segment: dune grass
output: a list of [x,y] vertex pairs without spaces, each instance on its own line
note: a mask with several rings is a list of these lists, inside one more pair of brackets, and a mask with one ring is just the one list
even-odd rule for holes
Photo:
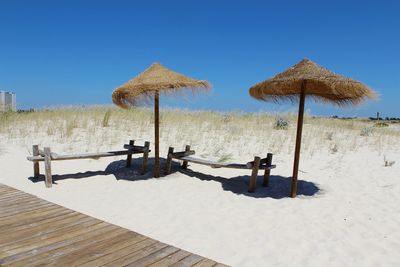
[[[140,143],[148,140],[153,143],[153,114],[151,109],[137,108],[126,110],[108,106],[96,106],[84,108],[75,107],[44,110],[27,113],[0,113],[0,134],[2,142],[10,142],[30,148],[32,144],[47,145],[54,147],[61,152],[84,151],[96,151],[114,149],[118,149],[130,139],[135,139]],[[220,161],[228,161],[232,159],[258,155],[262,156],[268,152],[276,154],[293,154],[294,147],[296,124],[296,114],[242,113],[234,112],[226,113],[207,111],[188,111],[173,109],[162,109],[160,121],[161,139],[161,153],[168,151],[168,146],[173,146],[178,150],[189,144],[196,150],[198,155],[213,158]],[[355,151],[364,147],[371,147],[380,154],[395,148],[392,144],[399,144],[400,138],[400,129],[395,125],[387,127],[374,127],[373,122],[354,119],[350,120],[306,116],[303,133],[302,152],[311,155],[317,152],[335,153],[351,151]],[[276,127],[277,117],[287,122],[287,127],[281,128]],[[372,128],[365,134],[367,128]]]

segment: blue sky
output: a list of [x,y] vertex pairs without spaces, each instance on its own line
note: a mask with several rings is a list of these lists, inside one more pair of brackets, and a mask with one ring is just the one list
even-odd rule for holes
[[111,104],[111,93],[113,89],[135,76],[156,61],[176,71],[195,78],[209,80],[213,86],[213,92],[193,98],[162,98],[163,106],[230,111],[297,111],[297,105],[278,105],[257,101],[249,97],[248,88],[252,85],[275,75],[306,57],[337,73],[362,81],[381,95],[379,101],[367,103],[359,107],[341,109],[308,101],[305,108],[315,115],[373,116],[379,110],[383,116],[400,116],[398,105],[400,94],[400,4],[395,1],[209,1],[39,1],[0,1],[0,89],[16,91],[19,108],[83,104]]

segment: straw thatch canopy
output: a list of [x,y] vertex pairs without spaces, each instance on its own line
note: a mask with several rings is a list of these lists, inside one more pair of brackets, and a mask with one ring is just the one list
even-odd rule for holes
[[177,90],[186,88],[189,89],[209,89],[210,87],[209,82],[202,80],[196,80],[185,76],[179,73],[170,70],[158,63],[154,63],[150,67],[133,79],[114,90],[112,97],[113,103],[121,107],[126,108],[139,102],[151,99],[154,97],[155,92],[170,93],[175,93]]
[[330,71],[307,59],[304,59],[287,70],[265,81],[252,86],[249,91],[251,96],[259,100],[272,101],[276,102],[285,101],[297,101],[303,86],[306,96],[314,98],[316,101],[331,102],[338,105],[357,104],[361,102],[366,98],[374,99],[376,95],[372,90],[358,81],[338,75]]
[[155,152],[154,173],[154,177],[159,177],[160,175],[159,140],[159,101],[160,93],[174,93],[181,89],[191,89],[194,93],[193,89],[209,89],[210,87],[209,82],[202,80],[196,80],[170,70],[158,63],[154,63],[150,67],[133,79],[129,81],[120,87],[113,91],[112,96],[113,103],[123,108],[127,108],[140,102],[148,100],[154,99],[154,140]]
[[270,79],[252,86],[249,90],[250,95],[258,100],[273,101],[277,102],[284,101],[294,101],[299,100],[299,108],[296,137],[292,182],[291,187],[291,197],[297,196],[297,182],[299,166],[304,109],[306,97],[311,97],[318,101],[329,102],[339,105],[355,104],[359,104],[366,98],[374,99],[376,95],[372,90],[358,81],[338,75],[326,69],[307,59],[304,59],[287,70]]

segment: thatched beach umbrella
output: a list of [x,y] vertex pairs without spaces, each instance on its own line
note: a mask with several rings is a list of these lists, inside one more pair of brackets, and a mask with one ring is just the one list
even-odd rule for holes
[[196,80],[170,70],[158,63],[154,63],[150,67],[133,79],[113,91],[112,97],[113,103],[123,108],[127,108],[141,102],[154,99],[155,127],[155,156],[154,177],[159,177],[160,173],[159,148],[159,97],[160,93],[165,93],[167,94],[174,93],[181,89],[209,89],[210,87],[209,82],[202,80]]
[[366,98],[374,99],[376,96],[374,92],[360,82],[336,74],[326,69],[307,59],[303,59],[302,61],[283,72],[270,79],[252,86],[249,91],[250,95],[259,100],[279,102],[287,100],[293,102],[299,100],[299,109],[296,140],[294,162],[291,191],[291,197],[295,197],[297,193],[297,182],[300,154],[301,139],[303,120],[305,97],[309,97],[321,102],[332,103],[340,106],[360,104]]

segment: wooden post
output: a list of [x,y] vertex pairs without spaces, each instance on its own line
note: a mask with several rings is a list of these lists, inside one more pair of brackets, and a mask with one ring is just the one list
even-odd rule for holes
[[146,141],[144,145],[145,149],[143,155],[143,160],[142,164],[141,175],[144,175],[146,172],[147,168],[147,164],[149,152],[150,142]]
[[[266,169],[264,172],[264,176],[263,185],[264,187],[268,187],[269,185],[270,171],[271,171],[270,169]],[[272,165],[272,160],[273,154],[269,153],[267,155],[266,165],[267,167]]]
[[165,168],[165,175],[167,175],[171,173],[172,161],[172,155],[174,151],[174,148],[173,147],[169,147],[167,158],[167,160]]
[[[126,167],[130,167],[131,166],[132,158],[132,154],[128,154],[127,157],[126,163]],[[129,145],[133,146],[134,144],[134,140],[130,140],[129,143]]]
[[299,110],[297,127],[296,142],[295,148],[294,163],[292,179],[291,190],[291,196],[292,198],[296,197],[297,193],[297,182],[299,165],[300,155],[301,144],[302,130],[304,113],[305,97],[305,89],[306,81],[303,81],[302,84],[300,97]]
[[[188,163],[189,162],[184,160],[181,167],[183,169],[187,169]],[[190,151],[190,145],[186,145],[185,149],[185,153],[186,152]]]
[[[34,161],[33,164],[34,173],[33,177],[36,178],[38,178],[40,176],[40,172],[39,163],[38,161]],[[39,156],[39,149],[38,145],[33,145],[33,156]]]
[[157,90],[155,93],[155,104],[154,102],[155,108],[155,152],[155,156],[154,173],[154,177],[157,178],[160,176],[160,169],[159,150],[159,93]]
[[48,188],[52,187],[52,182],[51,165],[51,151],[49,147],[45,147],[44,149],[45,157],[45,183]]
[[255,191],[256,185],[256,179],[257,179],[260,162],[260,157],[255,157],[254,160],[254,164],[252,170],[252,172],[249,183],[248,192],[252,193],[253,192]]

